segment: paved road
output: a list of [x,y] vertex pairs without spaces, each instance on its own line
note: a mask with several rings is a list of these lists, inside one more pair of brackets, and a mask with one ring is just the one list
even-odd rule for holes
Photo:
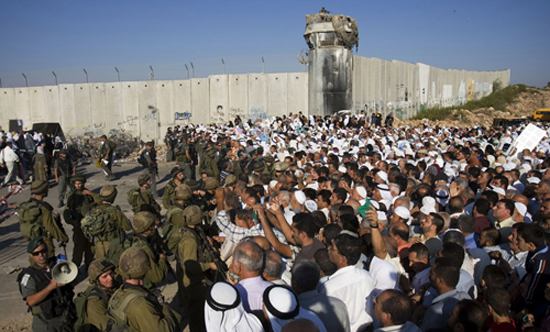
[[[9,209],[4,215],[0,216],[0,313],[0,329],[16,320],[28,320],[30,326],[31,316],[27,312],[27,307],[22,299],[16,282],[16,278],[21,268],[28,266],[28,255],[26,251],[27,244],[20,234],[17,214],[12,216],[14,209]],[[98,193],[101,187],[107,184],[114,184],[117,188],[118,194],[114,204],[120,206],[123,212],[130,218],[133,216],[126,197],[127,191],[138,186],[137,179],[143,167],[136,163],[124,163],[119,166],[115,165],[113,170],[117,179],[111,182],[107,182],[102,171],[94,165],[86,165],[77,167],[77,174],[87,174],[86,187],[92,191]],[[169,179],[169,173],[174,163],[169,165],[160,165],[159,170],[160,177],[157,181],[157,187],[160,198]],[[63,208],[57,208],[58,190],[55,181],[51,179],[49,195],[45,200],[52,205],[56,213],[62,213]],[[30,190],[30,185],[26,185],[23,191],[9,199],[9,203],[17,206],[31,197]],[[171,298],[176,288],[176,284],[172,283],[165,286],[163,293],[167,298]],[[84,290],[88,285],[87,280],[79,283],[75,291],[78,292]],[[72,226],[63,223],[70,240],[72,236]],[[73,244],[71,240],[66,248],[69,259],[72,254]],[[1,188],[0,197],[8,194],[8,188]],[[61,254],[63,250],[57,247],[56,254]],[[80,279],[85,278],[85,273],[81,273]]]

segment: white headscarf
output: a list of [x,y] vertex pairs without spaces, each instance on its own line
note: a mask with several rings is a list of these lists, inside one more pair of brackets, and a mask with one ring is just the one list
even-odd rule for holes
[[263,327],[259,319],[252,314],[245,312],[237,289],[232,285],[226,282],[216,282],[210,289],[205,304],[205,322],[208,332],[253,331],[264,331]]

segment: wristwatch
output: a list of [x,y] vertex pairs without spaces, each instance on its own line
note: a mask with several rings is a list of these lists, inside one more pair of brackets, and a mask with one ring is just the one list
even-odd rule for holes
[[377,222],[376,226],[371,225],[371,229],[372,228],[378,229],[379,225]]

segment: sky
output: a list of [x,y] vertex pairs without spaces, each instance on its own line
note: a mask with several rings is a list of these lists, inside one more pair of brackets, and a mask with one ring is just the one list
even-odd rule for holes
[[424,64],[444,69],[475,70],[482,71],[511,69],[511,84],[520,83],[543,88],[550,80],[550,0],[519,1],[515,0],[451,1],[432,0],[340,1],[229,1],[109,0],[84,1],[76,0],[5,0],[0,2],[0,80],[2,87],[25,86],[24,73],[30,86],[53,85],[55,80],[52,70],[57,76],[58,84],[85,83],[87,70],[89,82],[117,81],[116,66],[122,81],[148,80],[152,66],[155,80],[187,79],[187,64],[189,74],[196,77],[223,74],[222,58],[226,74],[262,73],[262,56],[265,62],[265,73],[304,71],[298,60],[298,53],[308,48],[303,37],[306,15],[318,12],[323,6],[333,14],[343,14],[356,18],[359,29],[359,48],[355,55]]

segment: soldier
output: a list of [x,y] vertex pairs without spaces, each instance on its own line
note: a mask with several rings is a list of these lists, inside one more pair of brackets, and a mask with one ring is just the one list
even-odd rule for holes
[[202,244],[197,233],[196,228],[200,223],[202,219],[202,211],[197,205],[191,205],[185,211],[184,219],[187,225],[180,241],[177,247],[177,259],[183,270],[183,280],[184,292],[186,296],[186,303],[183,303],[183,307],[189,320],[189,326],[191,331],[205,331],[204,314],[204,305],[207,286],[207,271],[217,269],[213,259],[207,251],[202,249]]
[[165,209],[169,211],[173,204],[174,206],[174,196],[175,190],[177,186],[183,183],[184,179],[183,171],[179,167],[174,167],[171,171],[171,179],[166,185],[162,199],[162,203]]
[[106,135],[101,136],[102,145],[100,151],[101,166],[106,176],[106,180],[112,181],[116,178],[112,172],[112,165],[114,162],[114,150],[116,147],[116,143],[108,139]]
[[33,265],[23,270],[19,275],[17,279],[20,291],[29,308],[33,316],[32,325],[33,332],[58,332],[73,331],[73,325],[76,315],[76,311],[72,299],[74,295],[73,286],[58,283],[52,277],[52,270],[56,263],[56,259],[48,254],[49,250],[46,243],[42,237],[38,237],[31,240],[26,248]]
[[44,200],[48,193],[48,182],[42,180],[40,181],[34,181],[31,185],[31,192],[34,196],[28,201],[20,205],[19,210],[20,231],[27,242],[39,236],[43,236],[43,240],[46,244],[48,249],[48,257],[55,257],[55,248],[52,240],[55,239],[63,246],[68,242],[68,238],[61,224],[59,216],[53,212],[53,207]]
[[201,162],[200,167],[200,171],[201,173],[206,172],[210,173],[214,178],[219,180],[219,177],[220,173],[216,162],[214,156],[215,158],[216,151],[215,147],[210,147],[206,149],[206,156]]
[[259,157],[257,157],[252,160],[250,168],[252,169],[252,173],[249,178],[250,178],[249,183],[252,185],[258,185],[258,184],[262,185],[261,181],[260,180],[261,173],[264,171],[265,167],[265,162]]
[[178,162],[179,167],[183,172],[185,178],[190,179],[194,178],[193,174],[194,164],[190,151],[190,145],[189,141],[190,137],[184,134],[183,134],[181,143],[177,150],[176,154],[176,158]]
[[154,199],[158,196],[156,186],[156,178],[158,170],[156,159],[156,152],[154,148],[154,142],[152,141],[146,143],[146,149],[143,155],[147,163],[148,167],[145,168],[146,173],[150,176],[151,184],[150,191]]
[[67,206],[65,209],[63,214],[65,222],[73,226],[73,238],[74,246],[73,250],[72,261],[79,267],[81,263],[83,254],[85,258],[85,265],[89,266],[93,259],[92,247],[91,244],[85,236],[81,228],[81,220],[94,208],[101,203],[101,199],[98,194],[93,193],[89,190],[85,188],[86,178],[84,175],[75,175],[72,179],[75,190],[70,193],[67,199]]
[[177,331],[180,320],[180,316],[166,305],[159,303],[157,297],[151,292],[142,286],[144,283],[143,278],[150,269],[150,261],[148,256],[142,248],[136,247],[131,247],[123,252],[120,258],[119,267],[122,276],[125,280],[121,287],[115,292],[109,302],[108,313],[115,322],[113,328],[122,327],[126,326],[136,331],[145,332],[155,331],[162,332],[170,332]]
[[171,127],[167,127],[167,132],[164,139],[166,146],[166,162],[170,162],[174,160],[174,137],[172,132]]
[[156,251],[153,246],[153,241],[158,223],[158,218],[152,213],[147,211],[143,211],[135,214],[132,222],[133,234],[119,238],[114,238],[111,242],[107,256],[107,259],[116,264],[122,253],[126,248],[133,247],[139,247],[143,249],[149,258],[150,266],[143,279],[143,285],[148,289],[153,289],[155,285],[163,281],[167,274],[168,270],[168,265],[165,255]]
[[[75,302],[77,307],[78,317],[75,327],[75,331],[87,331],[91,332],[100,331],[105,331],[108,325],[109,317],[105,314],[107,309],[110,298],[119,286],[116,282],[114,275],[115,265],[106,260],[95,260],[89,265],[88,272],[90,286],[82,293],[78,294]],[[82,312],[78,311],[81,307]],[[86,302],[81,304],[80,301]]]
[[76,167],[71,162],[70,158],[67,158],[67,152],[65,149],[61,149],[55,161],[54,166],[54,171],[56,183],[58,183],[58,193],[59,203],[58,208],[64,207],[64,201],[67,187],[70,185],[70,178],[75,175]]
[[161,208],[152,196],[148,190],[151,186],[152,182],[149,174],[141,174],[138,178],[138,183],[140,188],[136,189],[132,189],[128,194],[128,201],[132,207],[132,211],[136,213],[140,211],[149,211],[159,216],[160,217]]
[[82,227],[84,234],[92,244],[92,250],[96,259],[102,260],[106,254],[112,239],[117,237],[121,237],[124,231],[130,231],[132,228],[129,220],[120,209],[118,206],[112,205],[118,193],[116,188],[111,185],[106,185],[100,191],[101,204],[90,211],[82,221]]

